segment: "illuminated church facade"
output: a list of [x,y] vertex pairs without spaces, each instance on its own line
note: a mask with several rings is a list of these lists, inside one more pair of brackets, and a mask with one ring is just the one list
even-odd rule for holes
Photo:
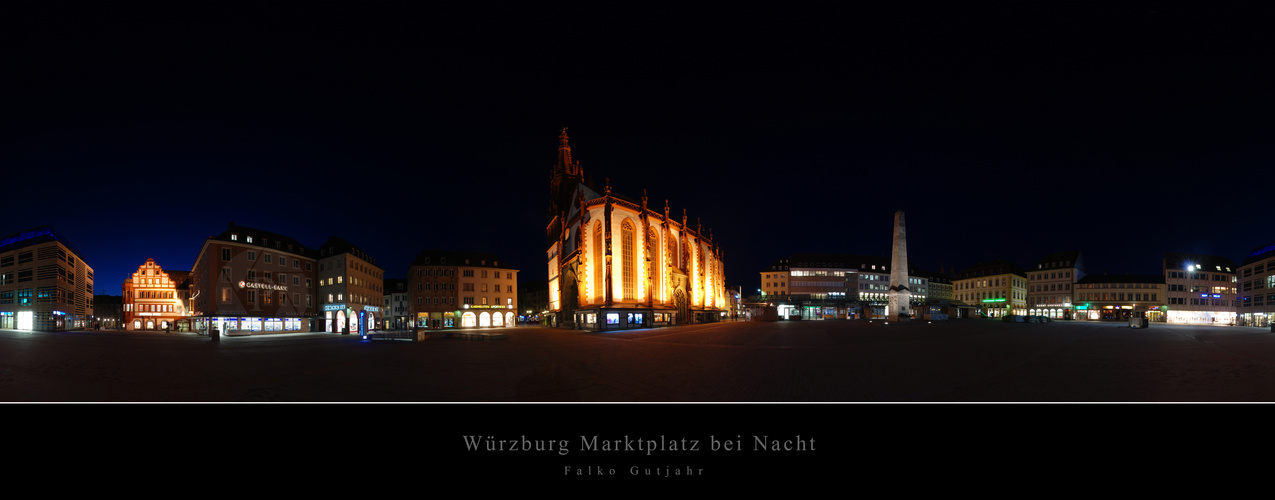
[[671,217],[667,199],[661,212],[649,208],[645,191],[640,201],[613,194],[609,182],[600,193],[585,178],[579,163],[573,160],[565,128],[560,132],[558,156],[551,175],[551,197],[547,227],[550,324],[557,326],[595,331],[655,327],[718,321],[729,309],[725,287],[722,251],[697,221],[692,227],[684,210],[680,218]]

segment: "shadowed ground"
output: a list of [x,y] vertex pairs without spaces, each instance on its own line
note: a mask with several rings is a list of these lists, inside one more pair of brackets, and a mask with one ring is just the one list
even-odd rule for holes
[[0,400],[12,402],[853,402],[1228,402],[1275,401],[1275,335],[1262,328],[1153,325],[1150,329],[1129,329],[1121,323],[1092,322],[1010,323],[988,320],[962,320],[949,322],[888,324],[879,321],[735,322],[602,334],[536,327],[506,328],[507,340],[481,341],[436,338],[417,343],[361,340],[356,336],[297,334],[211,339],[191,334],[104,332],[32,333],[0,330]]

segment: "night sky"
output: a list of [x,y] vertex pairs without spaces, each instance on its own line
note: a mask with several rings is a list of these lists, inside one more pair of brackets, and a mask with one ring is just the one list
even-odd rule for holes
[[755,291],[762,268],[797,251],[889,255],[894,211],[908,214],[910,260],[923,269],[947,271],[1002,257],[1028,267],[1048,252],[1080,249],[1090,274],[1159,274],[1164,251],[1198,252],[1242,260],[1249,250],[1275,239],[1268,211],[1274,153],[1270,15],[1236,6],[1148,2],[1116,7],[1100,2],[874,2],[777,4],[764,11],[732,4],[604,2],[575,6],[557,3],[307,2],[140,3],[13,4],[0,7],[4,107],[0,143],[4,235],[51,223],[96,271],[95,293],[119,295],[122,281],[149,257],[168,269],[189,270],[205,238],[222,232],[229,222],[287,235],[313,247],[335,234],[363,247],[391,277],[402,277],[416,252],[431,247],[493,252],[520,269],[523,282],[546,278],[545,235],[548,183],[560,127],[568,127],[575,158],[600,186],[608,177],[615,192],[638,200],[646,188],[652,206],[703,221],[724,251],[728,284]]

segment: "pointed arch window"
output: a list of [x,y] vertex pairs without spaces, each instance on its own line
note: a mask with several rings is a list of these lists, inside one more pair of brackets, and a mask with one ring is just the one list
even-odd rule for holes
[[593,287],[595,302],[602,302],[605,296],[604,291],[605,280],[604,267],[605,263],[603,253],[603,233],[601,220],[595,223],[593,234],[593,262],[592,266],[594,272]]
[[635,230],[634,225],[631,220],[626,218],[621,225],[621,246],[622,268],[622,299],[631,299],[635,297],[635,254],[634,250],[635,246]]

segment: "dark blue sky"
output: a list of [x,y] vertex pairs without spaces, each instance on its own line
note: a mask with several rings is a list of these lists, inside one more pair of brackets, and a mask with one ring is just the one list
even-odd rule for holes
[[568,126],[575,157],[597,181],[635,199],[646,189],[654,204],[703,220],[725,251],[728,282],[753,290],[762,267],[793,252],[889,253],[893,211],[907,211],[911,258],[923,268],[948,270],[1002,257],[1028,267],[1047,252],[1081,249],[1092,272],[1157,274],[1164,251],[1202,252],[1242,260],[1247,250],[1275,239],[1264,216],[1274,103],[1264,11],[1152,2],[1116,7],[1097,2],[1019,3],[857,2],[851,5],[804,3],[758,11],[729,4],[603,3],[590,6],[360,2],[356,5],[297,2],[214,3],[197,8],[160,2],[1,6],[6,100],[0,145],[7,208],[0,234],[52,223],[97,271],[96,293],[119,294],[122,280],[149,257],[168,268],[189,269],[204,238],[222,231],[229,220],[319,244],[333,233],[365,248],[392,277],[403,275],[412,256],[427,246],[495,252],[522,269],[522,280],[543,279],[545,210],[558,128]]

